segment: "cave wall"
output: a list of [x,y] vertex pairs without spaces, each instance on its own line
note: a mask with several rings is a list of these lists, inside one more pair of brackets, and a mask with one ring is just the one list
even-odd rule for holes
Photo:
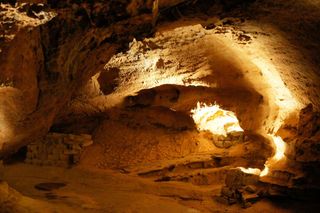
[[135,4],[130,1],[105,3],[97,2],[93,4],[85,2],[81,3],[60,1],[53,1],[49,5],[23,4],[18,4],[14,6],[7,4],[1,4],[2,39],[1,46],[1,71],[0,75],[1,85],[1,92],[7,94],[1,96],[1,120],[3,126],[1,130],[1,156],[11,152],[33,140],[35,136],[42,136],[48,131],[56,114],[67,102],[74,91],[87,81],[92,75],[100,70],[113,54],[126,47],[127,43],[136,35],[143,36],[151,33],[152,25],[152,15],[150,3],[141,3],[136,5],[136,12],[131,11]]
[[[91,153],[100,153],[104,150],[112,156],[112,146],[108,143],[115,140],[106,131],[115,127],[113,118],[108,117],[111,111],[119,108],[127,110],[131,108],[153,109],[163,116],[167,116],[171,113],[163,114],[158,107],[190,115],[190,110],[195,107],[198,101],[210,104],[215,102],[224,108],[235,112],[240,121],[242,127],[247,131],[259,132],[264,135],[269,134],[280,135],[284,140],[287,146],[286,156],[288,160],[287,168],[293,165],[309,174],[310,182],[306,181],[306,175],[296,182],[316,183],[317,172],[315,172],[318,163],[317,134],[318,128],[316,111],[319,110],[319,80],[318,69],[306,55],[312,54],[313,49],[306,51],[303,47],[293,43],[307,38],[297,36],[294,41],[295,34],[286,34],[288,29],[271,26],[272,15],[262,18],[263,14],[262,6],[257,5],[248,12],[261,11],[257,15],[258,23],[242,14],[247,20],[232,18],[219,19],[215,17],[205,21],[192,19],[159,25],[153,38],[146,38],[141,41],[133,40],[129,46],[129,50],[115,55],[106,65],[103,70],[90,80],[79,94],[75,95],[64,112],[60,113],[55,122],[58,127],[65,119],[70,121],[79,117],[92,117],[103,113],[108,118],[102,118],[102,124],[93,132],[98,143],[107,146],[94,149]],[[312,103],[311,118],[302,125],[300,120],[305,120],[300,114],[308,103]],[[119,144],[125,144],[133,139],[117,132]],[[278,18],[283,21],[282,26],[288,24],[288,13]],[[132,122],[132,125],[143,125],[145,121],[140,116],[140,120]],[[148,138],[140,138],[147,144],[159,144]],[[103,163],[102,168],[108,167],[112,160]],[[292,3],[280,2],[288,7]],[[122,119],[127,119],[125,111]],[[161,120],[159,124],[167,128]],[[122,157],[116,156],[120,163]],[[315,40],[308,41],[317,45]],[[182,144],[176,141],[177,147]],[[282,166],[279,171],[285,170]],[[158,121],[162,119],[152,118]],[[130,162],[136,162],[132,158]],[[307,133],[312,130],[312,134]]]
[[[212,23],[211,19],[202,22],[186,21],[182,25],[192,27],[180,28],[175,23],[160,26],[154,38],[142,40],[148,35],[152,35],[156,14],[152,14],[152,5],[150,1],[127,1],[104,3],[49,1],[49,6],[20,5],[16,6],[1,4],[1,30],[3,35],[1,39],[0,76],[0,120],[1,124],[0,137],[0,154],[1,158],[47,133],[54,122],[54,129],[61,131],[73,131],[80,126],[69,128],[61,125],[68,123],[69,127],[80,121],[84,123],[91,122],[89,132],[81,131],[77,133],[95,133],[97,138],[103,138],[104,130],[111,128],[107,120],[108,110],[113,107],[127,108],[136,105],[142,106],[166,108],[164,117],[171,113],[168,109],[188,114],[198,101],[210,103],[214,101],[226,108],[235,112],[246,131],[261,131],[265,134],[278,132],[282,137],[282,129],[289,129],[293,136],[286,139],[290,149],[286,153],[291,160],[301,162],[303,167],[315,170],[318,160],[318,122],[308,118],[306,123],[312,120],[311,128],[297,123],[299,110],[311,102],[315,111],[319,109],[318,76],[315,65],[308,72],[303,70],[310,65],[305,55],[295,57],[294,47],[288,42],[274,40],[282,33],[266,27],[273,35],[265,35],[261,28],[254,32],[258,37],[259,44],[253,42],[253,46],[247,45],[253,41],[242,30],[228,36],[238,39],[238,44],[234,45],[233,40],[222,38],[215,34],[224,34],[228,32],[228,20],[219,25],[219,21]],[[292,122],[288,125],[280,126],[291,113],[286,107],[295,101]],[[159,1],[159,8],[175,6],[183,1]],[[272,79],[266,80],[269,73],[277,75],[277,85]],[[291,95],[282,97],[281,89],[287,89]],[[260,53],[265,58],[272,56],[267,62],[261,63]],[[206,29],[218,25],[211,34]],[[314,128],[313,133],[300,133]],[[287,44],[290,48],[288,52],[283,50]],[[300,61],[299,65],[293,66],[296,61]],[[317,113],[313,112],[312,117],[317,117]],[[273,128],[277,119],[277,128]],[[185,141],[177,139],[183,145]],[[112,71],[116,74],[108,76]],[[96,123],[97,118],[102,124]],[[189,1],[187,6],[193,5]],[[197,149],[192,146],[191,151]],[[178,101],[176,96],[179,92]],[[275,48],[265,48],[271,46]]]

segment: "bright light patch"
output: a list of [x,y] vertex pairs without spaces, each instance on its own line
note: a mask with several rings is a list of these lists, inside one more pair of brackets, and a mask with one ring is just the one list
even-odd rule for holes
[[266,176],[268,174],[269,170],[268,166],[265,165],[264,169],[261,171],[260,169],[256,168],[251,168],[237,167],[243,172],[249,174],[259,175],[261,177]]
[[265,165],[265,166],[264,170],[260,173],[260,177],[266,176],[268,174],[269,170],[268,166]]
[[[227,136],[228,133],[233,132],[243,132],[243,130],[240,126],[237,118],[234,113],[226,110],[221,109],[218,105],[207,105],[203,103],[198,102],[196,108],[191,111],[192,117],[196,124],[198,129],[201,131],[205,130],[210,132],[215,135],[220,135]],[[250,168],[238,167],[241,171],[245,173],[258,175],[262,177],[262,176],[266,176],[269,172],[269,165],[278,161],[284,158],[285,144],[281,137],[279,136],[270,135],[275,146],[276,150],[275,155],[266,162],[265,167],[262,171],[257,168]]]
[[284,156],[285,148],[285,144],[281,137],[279,136],[272,136],[274,144],[276,147],[276,153],[273,157],[273,159],[277,161],[283,158]]
[[242,172],[250,174],[261,175],[261,170],[257,168],[250,168],[238,167]]
[[203,103],[198,102],[196,108],[192,110],[191,111],[193,120],[194,120],[197,126],[198,130],[202,131],[206,130],[211,132],[212,134],[216,135],[220,135],[227,136],[228,133],[233,132],[243,132],[243,129],[240,127],[239,122],[234,113],[232,112],[221,109],[218,105],[209,105],[209,106]]
[[265,176],[269,173],[269,165],[271,165],[276,162],[284,158],[285,147],[285,143],[280,136],[269,135],[272,137],[273,141],[274,144],[276,148],[276,152],[274,156],[266,162],[265,167],[261,172],[260,169],[254,168],[248,168],[238,167],[242,172],[252,174],[259,175],[260,177]]

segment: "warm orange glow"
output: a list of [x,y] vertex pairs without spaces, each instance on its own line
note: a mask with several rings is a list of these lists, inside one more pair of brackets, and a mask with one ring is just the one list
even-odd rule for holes
[[205,130],[209,131],[213,134],[216,135],[220,135],[227,136],[228,133],[233,132],[243,132],[243,129],[240,127],[239,122],[234,113],[232,112],[221,109],[218,105],[207,105],[203,103],[198,102],[196,108],[192,110],[191,111],[193,120],[194,120],[196,124],[198,129],[201,131]]
[[265,165],[265,168],[261,171],[260,169],[256,168],[251,168],[237,167],[243,172],[249,174],[259,175],[260,177],[265,176],[268,174],[269,170],[268,166]]
[[242,172],[250,174],[260,175],[261,174],[261,170],[257,168],[250,168],[238,167]]
[[265,176],[269,173],[269,166],[278,161],[284,158],[285,147],[285,143],[280,136],[278,136],[270,135],[273,140],[274,146],[275,144],[276,151],[275,155],[270,159],[266,162],[265,167],[262,171],[260,169],[254,168],[248,168],[238,167],[241,171],[245,173],[259,175],[260,177]]
[[266,176],[267,175],[269,171],[269,168],[266,164],[264,170],[260,173],[260,177]]
[[274,144],[276,148],[276,153],[273,157],[272,159],[276,161],[278,161],[284,157],[285,148],[285,144],[281,137],[279,136],[271,136],[273,139]]

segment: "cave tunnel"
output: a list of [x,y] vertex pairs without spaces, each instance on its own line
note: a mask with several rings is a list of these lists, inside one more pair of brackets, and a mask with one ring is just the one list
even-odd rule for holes
[[115,0],[1,0],[0,8],[0,212],[207,212],[318,212],[320,185],[320,53],[320,2],[316,0]]

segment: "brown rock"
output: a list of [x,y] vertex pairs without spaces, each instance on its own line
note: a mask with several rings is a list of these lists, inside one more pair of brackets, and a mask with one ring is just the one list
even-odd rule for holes
[[253,185],[246,185],[248,186],[244,186],[246,187],[244,188],[246,192],[251,193],[256,193],[257,192],[257,188]]
[[226,186],[232,189],[239,189],[246,185],[249,185],[257,183],[259,179],[259,176],[251,174],[244,173],[239,169],[233,169],[228,172],[225,182]]
[[235,198],[235,191],[229,188],[229,187],[223,186],[225,187],[222,187],[221,191],[221,195],[225,197],[231,198]]
[[249,193],[242,193],[242,201],[245,203],[249,203],[247,202],[253,203],[257,202],[260,198],[261,199],[257,194]]

